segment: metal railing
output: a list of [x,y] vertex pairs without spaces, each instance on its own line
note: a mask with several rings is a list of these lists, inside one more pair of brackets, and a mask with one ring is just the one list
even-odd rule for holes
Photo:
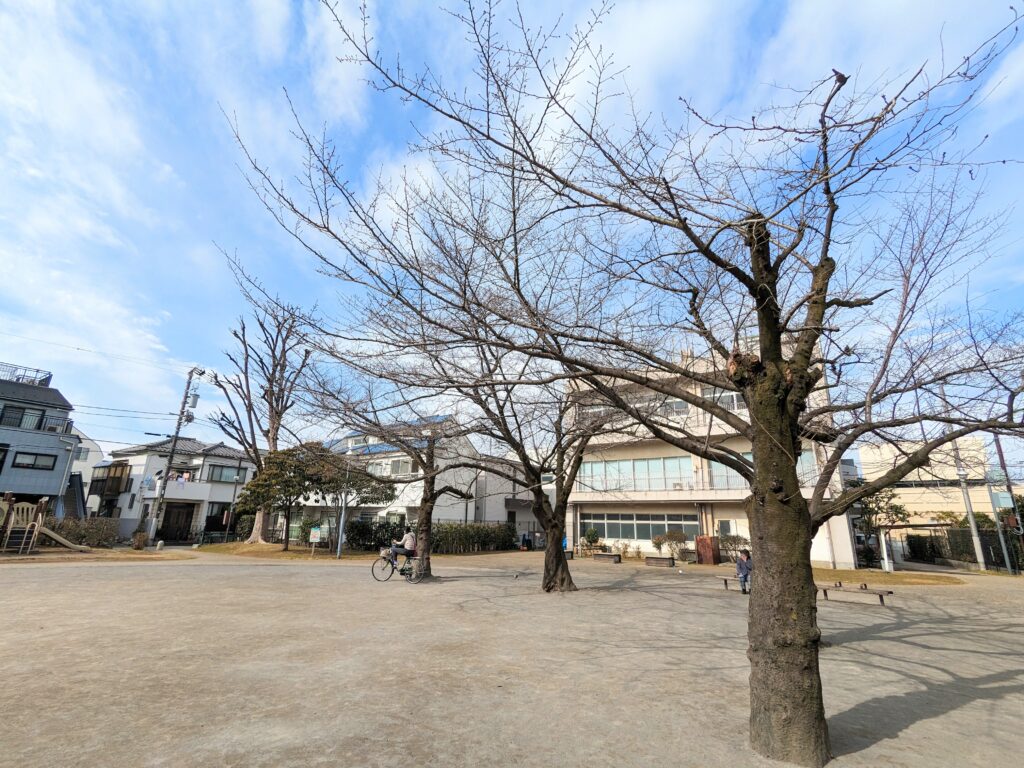
[[52,379],[52,372],[12,364],[0,362],[0,380],[29,384],[35,386],[49,386]]
[[9,412],[0,416],[0,426],[5,427],[63,434],[67,434],[71,432],[73,424],[72,420],[64,417],[40,416],[26,422],[24,415],[19,412]]

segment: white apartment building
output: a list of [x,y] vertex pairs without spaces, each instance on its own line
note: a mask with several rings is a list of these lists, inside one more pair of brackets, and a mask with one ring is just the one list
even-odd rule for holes
[[222,531],[226,514],[244,486],[253,476],[254,466],[241,451],[220,443],[212,444],[185,437],[179,437],[168,478],[164,477],[171,440],[167,439],[114,451],[111,460],[101,462],[95,467],[88,491],[89,497],[96,496],[99,516],[113,517],[122,520],[119,530],[120,536],[129,536],[137,527],[139,519],[154,510],[162,484],[167,483],[163,513],[150,527],[150,536],[169,542],[193,541],[201,531]]
[[[529,530],[537,527],[527,503],[524,510],[522,489],[505,478],[489,472],[466,467],[450,466],[467,461],[477,461],[483,458],[467,437],[439,437],[435,451],[436,460],[441,470],[436,480],[436,487],[450,486],[468,494],[467,499],[448,493],[437,500],[433,512],[433,521],[472,523],[512,522]],[[331,448],[365,463],[368,473],[381,478],[395,481],[395,498],[389,504],[365,504],[356,499],[350,500],[349,516],[369,521],[380,520],[412,524],[417,518],[423,487],[421,473],[414,468],[411,458],[400,449],[378,437],[357,432],[352,432],[331,444]],[[293,521],[293,528],[299,525],[303,515],[323,520],[333,520],[337,512],[337,499],[312,500]]]
[[[104,459],[104,453],[98,443],[87,436],[77,428],[73,426],[72,431],[79,438],[79,442],[73,453],[70,474],[72,478],[76,473],[80,476],[83,488],[88,489],[91,481],[94,467]],[[94,516],[99,508],[99,498],[89,496],[85,502],[86,511],[89,516]]]
[[[739,535],[749,539],[750,531],[743,503],[749,494],[748,483],[732,469],[683,451],[653,437],[646,429],[623,424],[621,431],[593,438],[571,494],[567,520],[568,546],[572,546],[589,529],[594,528],[605,542],[617,545],[627,541],[649,553],[655,552],[650,539],[672,529],[686,533],[689,549],[697,536]],[[666,399],[657,406],[659,415],[669,421],[676,420],[694,434],[706,434],[709,440],[750,457],[750,443],[723,423],[677,399]],[[811,558],[815,566],[849,568],[856,567],[855,538],[847,515],[828,520],[813,539]],[[825,458],[819,447],[807,443],[797,462],[805,496],[810,497]],[[703,387],[701,395],[714,398],[727,408],[745,416],[745,404],[738,393]],[[593,410],[604,406],[582,406]]]

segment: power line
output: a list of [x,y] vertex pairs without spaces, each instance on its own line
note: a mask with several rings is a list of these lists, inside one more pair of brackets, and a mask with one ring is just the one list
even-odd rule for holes
[[118,412],[123,413],[147,414],[152,415],[171,416],[175,416],[175,414],[170,412],[156,412],[140,410],[115,408],[100,406],[96,406],[81,404],[73,404],[74,408],[90,409],[94,410]]
[[176,374],[180,374],[188,370],[184,365],[178,369],[165,366],[150,360],[71,345],[61,343],[48,340],[25,336],[4,331],[0,331],[0,335],[6,336],[68,349],[82,353],[98,355],[105,358],[110,358],[171,372]]

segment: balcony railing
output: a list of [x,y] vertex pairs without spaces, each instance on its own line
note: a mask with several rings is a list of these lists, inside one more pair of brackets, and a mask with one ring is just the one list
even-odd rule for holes
[[[587,483],[577,480],[573,489],[575,493],[611,493],[656,492],[729,491],[749,491],[749,483],[739,475],[713,473],[709,474],[698,473],[690,476],[663,478],[595,478],[595,482]],[[819,476],[812,474],[800,474],[801,487],[810,487],[816,484]]]
[[0,362],[0,380],[15,382],[45,387],[49,385],[52,379],[52,372],[6,363]]
[[0,427],[5,427],[64,434],[71,433],[73,425],[72,420],[64,417],[45,416],[26,419],[22,413],[6,413],[0,419]]

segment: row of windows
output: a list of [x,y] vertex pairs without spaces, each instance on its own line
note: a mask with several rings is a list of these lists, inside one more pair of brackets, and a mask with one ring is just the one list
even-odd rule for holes
[[[691,457],[683,456],[625,460],[589,461],[582,463],[577,475],[576,490],[581,492],[622,491],[650,491],[708,489],[742,490],[748,487],[747,481],[737,472],[717,462],[710,462],[708,478],[695,478]],[[811,485],[817,480],[817,470],[812,451],[803,451],[798,458],[797,471],[802,485]],[[753,457],[749,451],[742,454],[749,460]]]
[[628,514],[624,513],[610,514],[596,514],[587,512],[580,519],[580,530],[584,533],[591,528],[595,529],[601,538],[616,539],[649,540],[654,536],[663,535],[668,531],[682,531],[691,542],[700,532],[699,520],[697,514]]
[[665,457],[664,458],[600,461],[588,461],[581,464],[577,477],[577,491],[650,490],[685,490],[693,487],[693,472],[691,457]]

